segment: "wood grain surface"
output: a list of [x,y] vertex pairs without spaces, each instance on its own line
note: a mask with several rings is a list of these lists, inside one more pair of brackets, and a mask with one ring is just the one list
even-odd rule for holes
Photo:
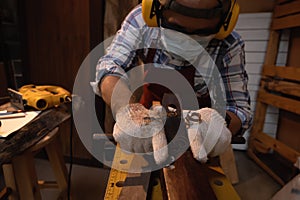
[[65,121],[70,118],[71,115],[66,106],[62,105],[62,106],[44,111],[39,115],[32,121],[17,131],[7,138],[0,141],[0,164],[2,164],[10,161],[14,156],[18,155],[36,143],[56,127],[63,123]]

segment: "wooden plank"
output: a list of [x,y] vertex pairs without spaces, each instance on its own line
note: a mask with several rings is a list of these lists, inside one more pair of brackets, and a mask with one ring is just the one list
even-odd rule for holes
[[32,146],[52,130],[70,118],[70,114],[66,106],[62,104],[62,106],[44,111],[32,121],[19,130],[15,132],[12,136],[5,140],[1,141],[0,150],[0,164],[8,162],[15,156],[23,152]]
[[234,189],[230,182],[226,177],[222,168],[221,169],[216,159],[212,159],[209,163],[205,164],[201,164],[194,159],[191,152],[187,151],[176,161],[172,167],[165,168],[163,169],[165,186],[166,184],[167,199],[171,200],[192,199],[211,199],[225,200],[229,199],[234,200],[239,200],[240,198]]
[[[205,172],[208,171],[207,166],[199,163],[192,155],[191,151],[187,151],[180,156],[178,151],[171,147],[169,150],[169,155],[173,155],[175,158],[179,157],[172,165],[171,167],[165,168],[163,170],[163,181],[166,188],[164,192],[168,199],[176,200],[187,199],[217,199],[209,183],[208,178],[208,174]],[[184,145],[178,149],[183,149],[185,146],[189,144],[187,136],[187,132],[185,126],[179,126],[180,122],[184,123],[180,117],[169,117],[166,121],[165,126],[165,130],[167,137],[167,141],[173,141],[176,134],[180,133],[180,139],[176,138],[178,145]],[[175,106],[178,103],[174,100],[174,96],[170,95],[167,99],[167,96],[163,101],[163,106],[171,105],[170,104],[172,101]]]
[[297,15],[293,15],[280,18],[274,19],[271,25],[271,29],[274,30],[279,30],[283,29],[299,27],[300,25],[300,14],[295,14]]
[[[257,99],[261,102],[283,109],[294,113],[300,114],[300,101],[295,100],[280,96],[269,93],[266,92],[261,90],[262,91],[259,91]],[[264,115],[263,116],[264,118]]]
[[263,132],[261,132],[256,135],[255,139],[262,143],[267,147],[274,150],[280,154],[282,156],[287,159],[292,163],[296,163],[296,162],[300,156],[300,153],[290,147],[278,140],[269,136]]
[[179,159],[174,162],[174,167],[170,168],[165,168],[163,169],[168,199],[176,200],[189,199],[217,199],[208,181],[208,170],[207,166],[198,162],[193,158],[192,153],[189,151],[182,155]]
[[11,192],[10,195],[10,199],[18,199],[18,189],[16,184],[15,177],[12,164],[3,164],[2,167],[3,173],[5,184],[6,187],[10,188]]
[[289,67],[282,66],[266,65],[263,67],[263,71],[262,74],[266,76],[273,76],[296,81],[300,81],[300,69],[299,67],[287,66]]
[[[209,168],[210,164],[214,166],[221,167],[217,159],[210,159],[208,164],[202,164],[193,157],[192,153],[189,149],[181,155],[177,155],[180,153],[177,149],[183,149],[184,147],[189,145],[187,134],[185,126],[179,126],[180,122],[184,123],[182,119],[178,117],[168,117],[165,124],[165,131],[167,136],[167,140],[173,142],[173,146],[176,142],[176,147],[169,148],[169,155],[173,155],[175,158],[180,157],[168,167],[163,169],[163,181],[165,186],[164,193],[166,194],[163,196],[173,200],[190,199],[239,199],[231,184],[224,174],[216,174]],[[176,105],[178,104],[175,96],[169,95],[171,96],[165,96],[162,102],[163,106],[166,106],[171,104]],[[216,183],[217,180],[222,180],[219,186]],[[216,190],[222,190],[215,193]],[[179,139],[177,134],[180,134]],[[176,134],[176,138],[173,138]]]
[[278,92],[289,95],[300,97],[300,84],[284,81],[271,81],[273,82],[268,82],[265,87],[269,90]]
[[252,138],[251,142],[252,146],[252,148],[248,148],[255,152],[266,154],[270,152],[271,149],[263,143],[257,140],[255,139],[257,138]]
[[284,16],[293,14],[298,13],[300,12],[300,1],[293,1],[289,2],[289,3],[275,6],[274,11],[273,17],[275,17],[275,18]]
[[38,185],[37,176],[35,172],[34,161],[33,155],[29,152],[26,152],[26,153],[19,156],[14,157],[12,160],[12,164],[16,181],[19,194],[20,200],[26,200],[30,199],[41,200],[41,196],[40,189]]
[[142,199],[146,200],[147,199],[147,195],[149,184],[151,172],[148,173],[130,173],[128,174],[125,182],[124,181],[124,186],[122,186],[122,190],[119,197],[119,200],[126,200],[130,198],[132,200],[142,200]]
[[229,145],[229,146],[224,153],[220,155],[220,163],[223,170],[225,174],[232,184],[236,184],[239,182],[239,178],[237,169],[236,164],[234,153],[232,147],[232,145]]
[[51,166],[57,182],[59,191],[60,191],[60,195],[59,195],[62,199],[67,198],[68,180],[68,171],[65,164],[63,155],[61,147],[62,146],[59,139],[58,135],[54,135],[55,139],[45,147]]
[[269,41],[268,45],[267,50],[268,53],[266,54],[264,62],[265,64],[274,65],[276,62],[276,60],[278,52],[278,48],[280,40],[280,34],[276,31],[271,31],[270,34]]

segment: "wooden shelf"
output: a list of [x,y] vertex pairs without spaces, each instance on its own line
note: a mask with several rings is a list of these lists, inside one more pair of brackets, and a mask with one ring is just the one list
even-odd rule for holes
[[[288,1],[284,0],[277,0],[273,13],[272,23],[271,23],[269,40],[261,76],[262,76],[260,87],[257,97],[256,109],[253,126],[252,126],[248,150],[248,153],[251,158],[276,180],[283,185],[293,177],[283,178],[284,170],[278,170],[275,165],[270,164],[270,161],[279,161],[278,157],[281,157],[280,161],[284,161],[287,166],[292,166],[297,162],[300,155],[300,151],[286,143],[282,142],[278,136],[278,129],[276,136],[272,137],[266,134],[263,130],[266,117],[267,107],[272,106],[279,109],[280,111],[294,113],[300,117],[300,64],[298,60],[292,57],[299,48],[292,42],[294,36],[299,37],[300,29],[300,2],[296,0],[292,0]],[[287,64],[282,66],[277,66],[276,62],[279,54],[279,45],[283,32],[288,29],[290,30],[289,47],[287,58]],[[285,131],[286,137],[288,137],[289,133]],[[294,170],[294,176],[299,170]],[[291,130],[296,133],[298,129]],[[282,117],[280,114],[278,118]]]

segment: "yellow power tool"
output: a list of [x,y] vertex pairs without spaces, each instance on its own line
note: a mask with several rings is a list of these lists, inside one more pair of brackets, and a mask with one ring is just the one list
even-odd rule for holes
[[37,86],[32,84],[28,85],[26,85],[21,87],[18,92],[14,91],[10,89],[9,91],[22,96],[22,102],[24,106],[29,106],[34,108],[38,110],[44,110],[51,107],[58,106],[63,103],[72,101],[71,100],[71,93],[61,87],[48,85],[41,86]]

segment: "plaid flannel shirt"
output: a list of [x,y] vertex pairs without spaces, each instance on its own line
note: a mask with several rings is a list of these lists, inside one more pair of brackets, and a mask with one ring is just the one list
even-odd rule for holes
[[[137,50],[143,49],[144,54],[146,57],[149,48],[161,46],[160,35],[160,29],[148,27],[143,20],[141,7],[140,5],[131,11],[122,24],[121,28],[117,33],[109,47],[106,50],[106,54],[99,59],[96,69],[96,75],[95,82],[91,82],[93,89],[96,94],[101,96],[101,92],[99,89],[99,84],[104,76],[109,75],[123,77],[127,77],[126,71],[136,65],[137,65],[137,60],[136,58]],[[244,43],[239,34],[233,31],[228,37],[222,40],[213,39],[206,48],[209,55],[216,65],[222,78],[226,94],[226,110],[233,112],[239,117],[242,123],[242,128],[245,130],[249,128],[252,122],[252,112],[250,108],[250,96],[247,88],[248,76],[245,70],[245,62]],[[180,70],[180,68],[190,65],[189,63],[177,59],[173,57],[161,48],[157,49],[153,58],[153,63],[154,63]],[[201,74],[196,72],[194,89],[196,94],[199,95],[203,93],[205,86]]]

